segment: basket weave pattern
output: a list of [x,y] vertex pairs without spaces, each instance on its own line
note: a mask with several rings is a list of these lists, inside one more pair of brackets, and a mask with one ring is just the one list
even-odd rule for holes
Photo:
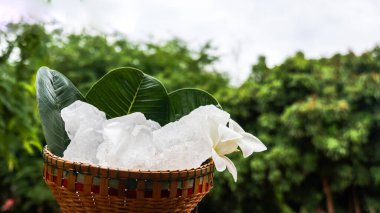
[[200,167],[195,169],[176,171],[134,171],[100,167],[83,163],[68,161],[54,155],[45,147],[43,153],[44,158],[43,177],[61,208],[62,212],[191,212],[201,200],[213,187],[213,179],[214,163],[210,160]]

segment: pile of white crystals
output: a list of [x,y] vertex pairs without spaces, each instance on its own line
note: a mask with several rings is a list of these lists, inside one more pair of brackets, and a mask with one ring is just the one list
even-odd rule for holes
[[71,141],[64,153],[63,158],[72,161],[87,163],[108,167],[135,170],[149,170],[153,171],[174,170],[180,170],[196,168],[208,159],[212,158],[218,171],[229,170],[236,180],[237,176],[235,166],[225,155],[235,151],[240,147],[245,158],[253,153],[266,150],[265,145],[252,135],[243,131],[235,122],[231,120],[229,114],[213,105],[201,106],[179,120],[168,124],[162,127],[156,122],[145,118],[144,114],[137,112],[107,120],[104,112],[85,102],[77,101],[60,111],[65,124],[65,129]]

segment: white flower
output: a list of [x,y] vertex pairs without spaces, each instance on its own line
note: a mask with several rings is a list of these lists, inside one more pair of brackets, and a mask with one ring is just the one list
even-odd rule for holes
[[231,118],[229,121],[229,128],[242,135],[242,138],[238,139],[236,142],[237,144],[240,148],[243,154],[244,159],[245,158],[249,156],[254,152],[261,152],[267,150],[267,148],[258,138],[251,134],[244,131],[240,125],[233,120]]
[[233,177],[235,182],[237,181],[237,171],[235,166],[231,160],[227,157],[225,155],[229,154],[237,150],[239,146],[245,158],[249,156],[254,152],[259,152],[263,151],[267,149],[265,145],[257,138],[251,134],[244,131],[236,122],[231,119],[228,120],[228,127],[226,126],[226,122],[219,122],[224,119],[216,117],[209,117],[210,129],[210,138],[213,144],[212,155],[217,171],[224,171],[227,167],[227,170],[231,173]]

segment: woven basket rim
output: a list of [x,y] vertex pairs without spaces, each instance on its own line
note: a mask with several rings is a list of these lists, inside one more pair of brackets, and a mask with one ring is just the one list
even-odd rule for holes
[[43,157],[46,164],[51,165],[57,168],[69,171],[73,171],[84,174],[89,174],[100,177],[119,178],[137,178],[158,180],[169,179],[182,179],[193,178],[201,176],[210,173],[214,173],[214,161],[210,158],[199,167],[190,169],[182,170],[164,170],[160,171],[148,170],[134,170],[115,167],[106,167],[98,165],[79,162],[71,161],[55,155],[49,151],[47,144],[43,150]]

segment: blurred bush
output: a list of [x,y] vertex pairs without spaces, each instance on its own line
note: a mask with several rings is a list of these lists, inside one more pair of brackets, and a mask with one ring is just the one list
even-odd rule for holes
[[236,185],[224,179],[216,179],[217,188],[204,204],[204,208],[214,212],[224,199],[229,205],[226,211],[219,208],[218,212],[316,212],[324,210],[331,212],[380,212],[379,170],[380,160],[380,48],[376,48],[357,56],[351,52],[346,55],[337,54],[329,58],[307,59],[300,52],[287,59],[280,65],[270,68],[266,64],[264,57],[260,57],[257,64],[253,66],[251,75],[240,87],[227,90],[219,98],[226,110],[230,112],[234,118],[248,130],[258,136],[268,147],[268,151],[252,156],[248,161],[237,157],[239,180]]
[[258,136],[268,146],[268,150],[243,160],[238,154],[232,157],[238,169],[238,182],[234,183],[228,173],[216,173],[215,188],[200,206],[199,212],[314,212],[321,211],[350,212],[380,212],[380,149],[380,48],[376,48],[361,55],[350,53],[343,55],[338,54],[330,58],[306,59],[302,53],[298,53],[273,68],[266,66],[265,57],[260,57],[249,78],[239,87],[230,87],[227,75],[214,71],[213,64],[219,59],[212,54],[213,47],[209,42],[197,49],[190,49],[185,42],[175,39],[160,43],[142,43],[132,42],[120,34],[106,35],[66,34],[58,27],[19,23],[7,25],[0,33],[0,166],[4,168],[0,172],[0,211],[29,212],[58,212],[57,206],[41,177],[42,158],[40,153],[44,144],[36,108],[34,81],[36,69],[44,65],[60,71],[70,78],[83,93],[87,92],[91,84],[111,69],[122,66],[136,67],[161,79],[170,90],[185,87],[195,87],[204,89],[217,96],[223,107],[248,131]]

